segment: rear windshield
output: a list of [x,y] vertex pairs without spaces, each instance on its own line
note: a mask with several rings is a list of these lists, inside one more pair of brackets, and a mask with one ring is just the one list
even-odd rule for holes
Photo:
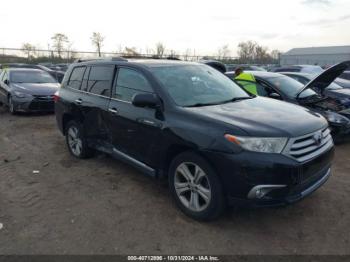
[[10,77],[10,81],[14,83],[56,83],[57,81],[49,74],[43,71],[12,71]]

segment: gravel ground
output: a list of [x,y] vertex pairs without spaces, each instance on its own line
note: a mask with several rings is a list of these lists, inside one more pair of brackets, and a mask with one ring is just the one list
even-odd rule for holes
[[[4,108],[0,108],[0,254],[195,254],[350,254],[350,143],[337,146],[332,177],[324,186],[312,195],[299,203],[284,208],[272,209],[233,209],[217,221],[209,223],[199,223],[184,216],[174,205],[165,185],[145,176],[135,169],[105,155],[100,155],[88,160],[78,160],[69,155],[64,140],[56,127],[54,115],[26,115],[10,116]],[[34,169],[40,173],[33,173]]]

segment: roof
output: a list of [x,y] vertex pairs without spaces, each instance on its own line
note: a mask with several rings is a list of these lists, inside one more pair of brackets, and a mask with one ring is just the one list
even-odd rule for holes
[[280,72],[280,74],[287,75],[292,75],[305,77],[311,80],[314,76],[314,75],[307,73],[294,72],[290,72],[286,71],[287,72]]
[[124,59],[124,58],[119,60],[115,59],[96,59],[86,60],[81,62],[77,61],[80,64],[87,64],[85,65],[92,64],[106,64],[104,63],[114,64],[118,63],[119,64],[129,64],[127,63],[134,64],[138,64],[149,67],[173,66],[182,65],[198,65],[199,63],[194,62],[190,62],[178,60],[160,59],[133,59],[135,58],[129,59]]
[[329,46],[325,47],[314,47],[298,48],[294,48],[282,54],[283,55],[314,55],[333,54],[350,54],[350,46]]
[[31,68],[19,68],[15,67],[17,68],[7,68],[3,69],[9,72],[19,72],[17,71],[21,72],[25,71],[26,72],[45,72],[44,70]]

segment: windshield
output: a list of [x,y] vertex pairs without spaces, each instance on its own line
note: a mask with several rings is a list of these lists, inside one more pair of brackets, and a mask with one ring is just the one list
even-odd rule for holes
[[324,70],[319,66],[306,66],[302,68],[301,71],[301,72],[310,74],[314,75],[322,73]]
[[49,74],[43,71],[12,71],[11,74],[10,81],[16,83],[56,83],[57,81]]
[[[292,78],[285,76],[281,76],[277,77],[271,77],[266,79],[270,84],[274,86],[281,92],[287,96],[291,98],[297,98],[298,93],[303,89],[304,85]],[[301,98],[309,97],[310,96],[317,95],[316,92],[310,89],[306,89],[298,96]]]
[[210,67],[205,65],[182,65],[180,66],[170,66],[154,67],[150,69],[160,81],[173,99],[177,105],[184,106],[219,104],[227,102],[239,98],[250,98],[250,96],[226,76],[225,75]]

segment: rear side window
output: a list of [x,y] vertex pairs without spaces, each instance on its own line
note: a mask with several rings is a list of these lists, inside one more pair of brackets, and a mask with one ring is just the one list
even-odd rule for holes
[[113,97],[121,100],[130,102],[134,94],[139,93],[153,93],[151,86],[148,81],[141,73],[131,69],[124,68],[120,68],[118,73],[116,90],[114,95],[113,96]]
[[85,70],[85,67],[78,67],[74,68],[71,74],[70,78],[68,82],[68,86],[74,89],[80,89],[80,88],[82,81]]
[[88,92],[95,94],[109,97],[110,96],[110,92],[113,76],[114,71],[114,67],[115,66],[112,65],[108,66],[95,66],[91,67],[88,82]]

